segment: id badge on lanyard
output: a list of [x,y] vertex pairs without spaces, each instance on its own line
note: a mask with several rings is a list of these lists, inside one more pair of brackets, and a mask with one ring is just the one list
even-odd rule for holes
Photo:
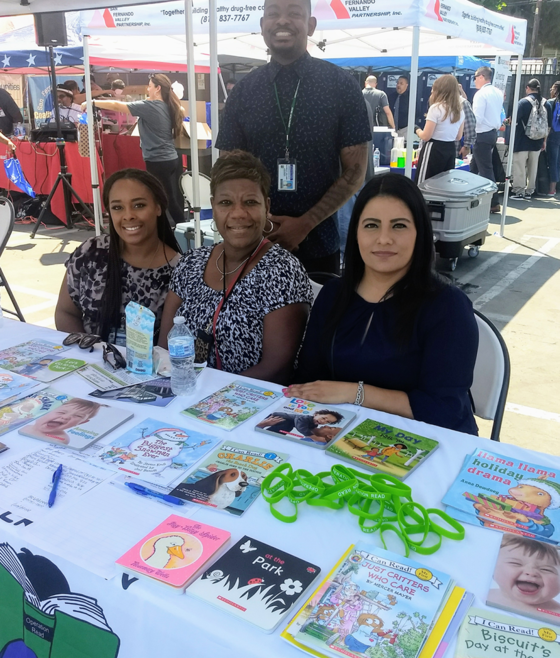
[[280,103],[276,83],[274,83],[276,98],[281,120],[284,126],[286,135],[285,157],[277,159],[278,172],[278,191],[285,191],[289,192],[297,190],[297,164],[295,158],[290,158],[289,151],[289,135],[291,126],[298,92],[301,80],[299,79],[292,102],[289,116],[288,123],[285,122]]

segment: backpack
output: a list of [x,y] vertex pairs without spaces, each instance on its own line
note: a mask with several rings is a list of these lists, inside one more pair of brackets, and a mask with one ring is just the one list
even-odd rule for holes
[[560,101],[557,100],[554,106],[554,109],[552,121],[552,130],[555,132],[560,132]]
[[537,140],[545,138],[548,133],[548,119],[546,110],[544,106],[546,101],[543,98],[539,104],[533,97],[526,97],[532,106],[529,118],[525,128],[525,135],[532,140]]

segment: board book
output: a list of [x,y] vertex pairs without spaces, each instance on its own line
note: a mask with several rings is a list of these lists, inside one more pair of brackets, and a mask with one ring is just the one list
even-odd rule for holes
[[26,364],[15,367],[12,371],[38,381],[45,383],[49,383],[63,376],[71,373],[85,366],[87,362],[83,360],[72,358],[61,358],[58,353],[52,353],[36,359]]
[[69,398],[62,405],[42,416],[34,422],[19,429],[20,434],[80,451],[87,448],[111,432],[132,417],[132,413],[126,410],[110,407],[94,401],[77,398]]
[[195,503],[204,505],[239,516],[243,514],[259,495],[264,478],[277,466],[285,462],[289,455],[242,444],[226,441],[203,461],[181,482],[171,491],[170,495]]
[[542,621],[549,624],[560,624],[560,553],[557,546],[514,534],[504,533],[494,570],[493,579],[486,601],[487,605]]
[[13,403],[0,408],[0,435],[23,426],[44,415],[50,411],[59,407],[71,397],[49,388],[21,399]]
[[160,582],[179,590],[184,589],[187,585],[224,544],[229,541],[231,534],[226,531],[176,515],[171,515],[118,559],[116,563],[122,570]]
[[20,374],[6,370],[0,368],[0,405],[4,406],[36,392],[43,390],[46,386]]
[[211,424],[226,430],[232,430],[256,414],[280,397],[280,394],[268,389],[237,380],[219,390],[190,407],[180,412],[191,418],[195,418],[203,422]]
[[187,593],[203,600],[253,624],[267,632],[272,632],[293,609],[320,572],[320,568],[315,565],[253,538],[245,536],[223,555],[188,588]]
[[455,658],[493,658],[506,655],[512,658],[560,658],[560,628],[517,617],[506,616],[486,609],[470,608],[460,628],[455,651]]
[[337,440],[327,448],[327,454],[337,459],[345,460],[369,470],[390,474],[400,479],[404,479],[438,449],[439,443],[435,440],[420,436],[382,423],[374,420],[369,419],[364,421]]
[[390,658],[403,654],[412,658],[419,655],[436,620],[453,591],[454,584],[449,576],[439,571],[431,570],[412,560],[360,541],[348,549],[282,635],[287,641],[315,655],[358,658],[375,654],[376,658]]
[[189,469],[209,451],[220,442],[218,438],[204,434],[195,430],[187,429],[150,418],[147,418],[125,433],[104,446],[97,455],[104,465],[151,483],[166,486],[185,476]]
[[335,405],[327,405],[292,397],[287,399],[264,419],[256,425],[255,430],[272,436],[284,438],[322,449],[327,448],[356,417],[355,413],[341,408]]
[[556,543],[560,542],[560,471],[547,466],[539,465],[477,448],[464,462],[459,474],[442,500],[451,516],[459,520],[504,532],[511,532],[542,541]]
[[39,362],[42,358],[51,357],[56,354],[57,359],[59,354],[70,349],[69,347],[49,341],[39,339],[26,342],[0,351],[0,368],[7,370],[11,370],[35,362]]

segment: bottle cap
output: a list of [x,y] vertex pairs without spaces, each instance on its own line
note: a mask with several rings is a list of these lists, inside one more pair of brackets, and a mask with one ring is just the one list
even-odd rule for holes
[[177,316],[173,318],[174,325],[175,324],[185,324],[186,321],[184,317],[182,316]]

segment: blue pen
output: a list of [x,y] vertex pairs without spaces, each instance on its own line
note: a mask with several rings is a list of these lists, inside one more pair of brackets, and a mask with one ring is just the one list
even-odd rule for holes
[[157,498],[169,503],[177,505],[184,505],[184,501],[181,500],[175,497],[160,493],[149,489],[141,485],[131,482],[125,482],[126,486],[139,495]]
[[58,487],[62,474],[63,467],[61,463],[54,473],[52,479],[52,488],[49,496],[48,503],[48,507],[51,508],[55,501]]

